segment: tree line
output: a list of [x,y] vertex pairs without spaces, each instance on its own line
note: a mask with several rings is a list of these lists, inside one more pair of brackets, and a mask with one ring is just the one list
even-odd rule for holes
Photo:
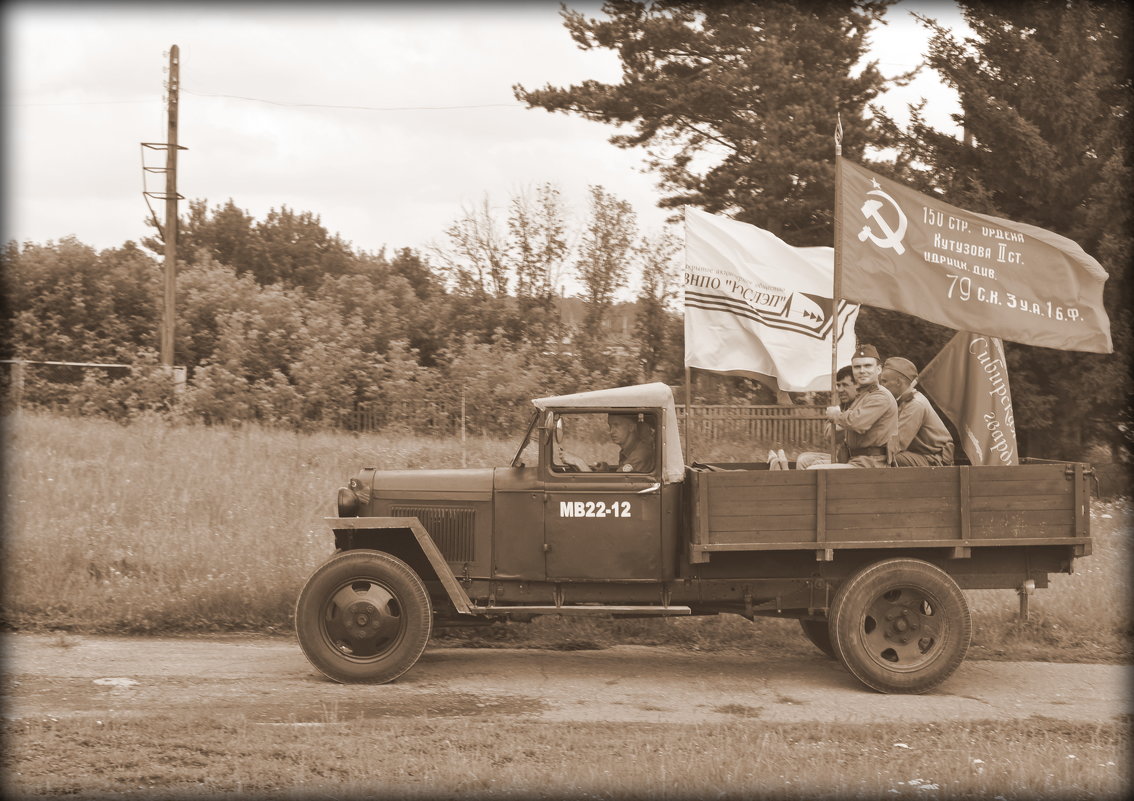
[[[876,105],[881,92],[913,74],[887,79],[866,57],[870,33],[885,21],[893,0],[829,0],[801,8],[789,3],[663,2],[607,2],[598,19],[564,9],[565,32],[583,49],[611,49],[623,65],[621,82],[513,90],[531,108],[578,115],[615,126],[612,145],[643,150],[668,208],[692,205],[766,228],[796,247],[832,243],[834,163],[831,137],[836,111],[844,124],[843,154],[869,168],[964,208],[1037,225],[1078,241],[1110,274],[1104,295],[1115,344],[1114,355],[1071,353],[1005,343],[1023,454],[1079,459],[1094,442],[1129,449],[1131,425],[1130,186],[1131,15],[1124,5],[1078,0],[1021,4],[959,2],[973,35],[963,41],[928,17],[920,20],[932,33],[924,64],[959,93],[961,137],[935,131],[915,104],[903,126]],[[571,219],[555,186],[546,184],[508,199],[503,213],[486,200],[461,212],[431,251],[359,252],[323,226],[315,213],[282,208],[257,221],[234,202],[192,201],[181,224],[176,360],[193,375],[179,412],[210,421],[269,420],[301,425],[324,419],[330,410],[410,399],[453,400],[462,393],[485,431],[510,425],[531,396],[651,380],[681,382],[683,345],[675,272],[680,243],[667,231],[642,236],[630,206],[601,187],[591,187],[585,215]],[[96,252],[75,240],[5,246],[7,358],[153,362],[160,297],[156,240]],[[858,338],[925,366],[953,332],[906,315],[866,307],[859,316]],[[30,385],[30,395],[106,414],[170,406],[161,383],[146,384],[141,370],[112,390],[92,379],[82,393]],[[697,376],[705,401],[771,402],[776,388],[732,378]],[[582,320],[564,319],[561,290],[569,276],[585,302]],[[634,296],[627,333],[616,335],[612,321],[629,313],[618,301],[620,291]]]
[[[50,369],[28,370],[23,393],[24,401],[125,418],[143,411],[174,413],[212,423],[259,421],[302,426],[333,420],[339,411],[422,400],[450,407],[464,400],[474,432],[511,430],[534,397],[587,387],[681,379],[681,318],[675,307],[677,242],[671,232],[641,235],[630,204],[593,185],[582,221],[570,216],[555,185],[546,184],[510,197],[505,217],[489,201],[461,212],[432,251],[360,252],[325,228],[316,214],[281,208],[258,220],[231,201],[213,206],[194,199],[180,221],[175,361],[189,369],[189,387],[175,402],[169,382],[156,371],[161,288],[160,241],[155,238],[99,251],[70,238],[44,244],[8,242],[3,256],[7,284],[6,359],[136,364],[128,376],[91,372],[78,392]],[[559,283],[573,276],[583,291],[583,315],[562,298]],[[640,276],[633,301],[618,300],[632,273]]]

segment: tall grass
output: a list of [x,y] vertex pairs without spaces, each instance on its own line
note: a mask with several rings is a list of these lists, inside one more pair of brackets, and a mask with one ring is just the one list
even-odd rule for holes
[[[159,420],[142,420],[126,426],[99,419],[61,417],[24,411],[4,420],[5,484],[3,563],[5,619],[14,626],[78,627],[89,630],[266,629],[288,625],[291,607],[306,576],[331,553],[334,544],[322,518],[334,514],[334,493],[359,467],[408,468],[461,465],[460,441],[438,441],[410,435],[363,437],[340,433],[297,433],[251,426],[237,429],[166,425]],[[513,445],[473,437],[467,441],[467,460],[470,465],[506,463]]]
[[[364,465],[380,468],[485,467],[509,464],[519,441],[478,437],[437,439],[408,434],[301,433],[251,426],[236,429],[168,424],[158,419],[143,419],[124,425],[100,419],[64,417],[24,410],[3,418],[4,473],[3,620],[15,627],[127,632],[173,630],[282,630],[290,627],[293,602],[308,574],[331,553],[333,542],[322,518],[333,514],[334,490]],[[1076,562],[1076,574],[1052,576],[1052,585],[1031,597],[1031,620],[1024,626],[1016,622],[1017,597],[1011,590],[969,592],[975,623],[974,643],[989,654],[1026,645],[1040,654],[1053,647],[1081,650],[1084,659],[1126,652],[1131,625],[1129,499],[1093,502],[1094,555]],[[526,638],[567,647],[601,646],[612,641],[679,644],[693,649],[803,641],[790,621],[761,621],[757,627],[727,615],[718,619],[589,622],[552,620],[488,630],[476,642],[518,643]]]

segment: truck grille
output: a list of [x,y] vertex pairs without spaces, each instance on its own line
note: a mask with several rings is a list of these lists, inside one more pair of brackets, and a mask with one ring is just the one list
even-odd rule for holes
[[417,517],[429,533],[448,562],[471,562],[475,560],[474,522],[475,516],[473,508],[409,506],[396,506],[391,508],[391,515],[397,517]]

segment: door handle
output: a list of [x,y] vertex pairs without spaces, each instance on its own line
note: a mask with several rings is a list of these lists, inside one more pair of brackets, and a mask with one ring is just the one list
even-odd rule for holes
[[661,485],[660,482],[656,482],[648,487],[638,491],[636,494],[646,494],[651,493],[659,489]]

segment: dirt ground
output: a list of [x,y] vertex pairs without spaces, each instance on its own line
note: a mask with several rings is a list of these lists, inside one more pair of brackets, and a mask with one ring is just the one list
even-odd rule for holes
[[0,638],[3,656],[3,714],[10,719],[188,711],[214,704],[258,722],[300,723],[391,716],[515,716],[531,720],[700,723],[734,719],[739,710],[752,709],[764,722],[873,722],[1019,719],[1035,715],[1072,722],[1109,722],[1130,712],[1134,666],[969,660],[936,692],[919,696],[881,695],[863,688],[835,662],[816,653],[813,659],[732,653],[700,653],[660,647],[620,646],[594,651],[446,648],[428,649],[414,668],[393,684],[376,686],[340,685],[323,678],[307,663],[293,638],[251,636],[187,637],[117,637],[7,633]]

